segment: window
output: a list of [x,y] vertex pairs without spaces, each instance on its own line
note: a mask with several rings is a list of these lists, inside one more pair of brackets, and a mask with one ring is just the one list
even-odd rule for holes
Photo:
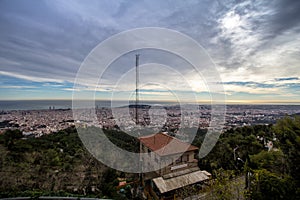
[[180,156],[180,158],[176,159],[176,162],[175,160],[176,164],[182,162],[182,156]]
[[186,155],[183,155],[182,161],[184,162],[188,162],[189,160],[189,154],[184,154]]

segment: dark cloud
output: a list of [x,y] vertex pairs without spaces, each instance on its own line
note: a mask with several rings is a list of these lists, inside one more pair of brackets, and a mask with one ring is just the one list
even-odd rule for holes
[[289,77],[285,78],[277,78],[274,80],[279,81],[283,81],[296,80],[300,80],[298,77]]
[[300,23],[299,19],[300,17],[300,1],[296,0],[288,0],[280,1],[278,0],[275,9],[276,13],[273,18],[270,22],[270,26],[271,26],[275,34],[279,34],[280,33],[288,30],[292,28],[299,27]]
[[[19,65],[9,65],[9,72],[14,72],[20,74],[28,74],[39,77],[48,77],[50,76],[68,80],[72,80],[75,76],[80,64],[88,53],[102,40],[114,31],[110,28],[99,27],[92,21],[85,21],[79,16],[73,13],[68,15],[58,11],[50,7],[43,1],[21,1],[17,3],[14,1],[0,1],[4,6],[0,8],[0,27],[4,27],[0,33],[1,41],[0,52],[2,57],[8,60],[18,61]],[[8,70],[7,66],[2,63],[0,70]]]
[[245,86],[255,88],[271,88],[275,87],[275,84],[268,84],[256,82],[249,81],[247,82],[231,81],[233,82],[224,82],[221,84],[228,85],[232,85]]
[[[268,80],[277,81],[298,81],[297,69],[299,69],[299,41],[292,42],[300,33],[300,1],[293,0],[255,1],[222,0],[185,1],[178,0],[154,1],[91,1],[87,4],[81,1],[31,0],[24,1],[8,0],[0,0],[0,71],[32,77],[45,78],[50,78],[55,80],[72,82],[75,77],[81,63],[91,50],[102,41],[116,33],[133,28],[151,26],[158,26],[177,30],[190,36],[202,45],[208,52],[212,58],[224,71],[235,73],[238,69],[243,68],[242,72],[251,75],[264,75],[269,76]],[[144,51],[143,55],[144,63],[153,61],[163,64],[173,64],[175,69],[180,69],[183,73],[191,69],[183,62],[161,52]],[[240,77],[237,75],[223,84],[249,87],[272,88],[276,83],[272,84],[262,83],[254,79],[240,81]],[[112,80],[115,75],[119,76],[128,70],[132,59],[125,56],[124,62],[120,62],[107,71],[107,80]],[[230,20],[226,31],[222,25],[222,19],[231,12],[236,13],[239,24]],[[269,70],[262,70],[265,66]],[[12,84],[17,83],[12,79]],[[5,84],[10,83],[6,79]],[[283,66],[286,70],[282,70]]]

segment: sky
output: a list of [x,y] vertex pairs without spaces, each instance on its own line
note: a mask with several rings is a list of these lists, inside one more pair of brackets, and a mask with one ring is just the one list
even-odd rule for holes
[[[170,0],[127,1],[123,0],[80,1],[72,0],[28,0],[24,1],[12,0],[0,0],[0,100],[49,99],[72,99],[73,92],[81,90],[84,98],[84,92],[95,92],[96,99],[111,99],[113,94],[116,99],[125,99],[134,97],[134,76],[135,54],[140,53],[141,74],[140,79],[141,83],[140,94],[142,99],[149,100],[175,100],[178,93],[185,95],[188,102],[194,94],[198,101],[211,101],[211,92],[225,97],[227,103],[300,103],[300,1],[294,0],[249,1],[217,0],[182,1]],[[114,60],[101,77],[99,82],[92,84],[88,82],[79,89],[74,87],[80,67],[91,52],[100,44],[112,36],[121,32],[143,27],[157,27],[171,29],[186,35],[201,45],[214,64],[217,75],[221,79],[214,83],[224,90],[210,91],[205,84],[207,77],[196,75],[192,66],[179,56],[166,51],[151,49],[144,49],[127,53]],[[120,42],[120,47],[127,44]]]

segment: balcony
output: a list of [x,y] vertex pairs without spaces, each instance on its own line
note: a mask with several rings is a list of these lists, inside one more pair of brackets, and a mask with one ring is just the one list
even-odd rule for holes
[[161,176],[169,173],[181,171],[187,169],[198,167],[198,163],[197,160],[192,160],[194,161],[186,162],[181,162],[174,164],[172,164],[160,170],[160,174]]

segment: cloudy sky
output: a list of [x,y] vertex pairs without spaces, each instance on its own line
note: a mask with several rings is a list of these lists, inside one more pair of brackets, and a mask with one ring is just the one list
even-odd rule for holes
[[[300,1],[295,0],[249,1],[211,0],[187,1],[175,0],[157,1],[118,1],[104,0],[100,1],[52,0],[28,0],[24,1],[10,0],[0,0],[0,100],[27,99],[72,99],[72,91],[80,89],[73,87],[78,70],[85,59],[95,47],[108,38],[123,31],[136,28],[151,27],[160,27],[178,31],[192,38],[202,46],[208,54],[214,64],[220,78],[216,83],[223,86],[225,91],[219,90],[213,92],[225,95],[228,103],[243,102],[252,103],[271,102],[300,102]],[[205,84],[206,77],[195,76],[193,68],[181,58],[171,53],[153,49],[146,49],[129,53],[119,57],[110,65],[102,76],[96,90],[96,98],[101,99],[109,99],[115,93],[118,99],[127,98],[126,93],[132,96],[134,87],[134,76],[135,54],[140,53],[141,71],[141,96],[146,99],[161,100],[174,100],[174,89],[183,93],[197,96],[198,100],[210,100],[211,95]],[[96,86],[88,82],[81,88],[82,92],[94,90]]]

